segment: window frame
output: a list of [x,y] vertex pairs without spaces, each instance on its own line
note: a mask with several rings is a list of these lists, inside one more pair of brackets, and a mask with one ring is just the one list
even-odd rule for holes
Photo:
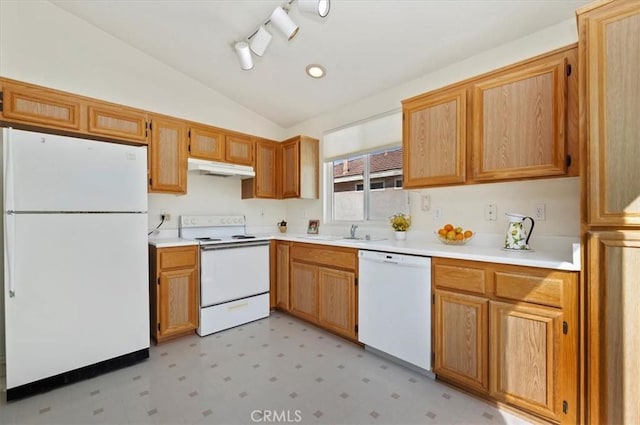
[[[394,179],[394,187],[388,187],[383,183],[383,189],[370,189],[370,158],[372,154],[386,150],[403,149],[402,143],[395,143],[391,145],[377,147],[369,150],[351,153],[343,157],[338,157],[329,159],[325,158],[322,166],[324,187],[323,194],[323,210],[324,222],[328,224],[340,224],[356,222],[366,224],[387,224],[387,219],[370,219],[371,215],[370,204],[372,190],[402,190],[405,194],[405,200],[406,212],[409,213],[409,192],[402,187],[396,187],[395,184],[398,179]],[[334,161],[347,159],[359,156],[364,156],[363,167],[363,220],[340,220],[335,218],[333,205],[334,185],[333,179]],[[404,174],[402,174],[402,182],[404,182]],[[402,167],[403,172],[405,167]]]

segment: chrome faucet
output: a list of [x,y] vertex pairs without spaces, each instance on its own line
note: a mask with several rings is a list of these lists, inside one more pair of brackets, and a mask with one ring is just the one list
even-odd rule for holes
[[356,238],[355,234],[358,227],[357,225],[353,224],[350,229],[350,236],[353,240],[354,239]]

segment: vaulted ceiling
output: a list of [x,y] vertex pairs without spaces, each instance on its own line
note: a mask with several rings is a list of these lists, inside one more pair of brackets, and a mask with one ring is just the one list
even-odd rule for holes
[[[328,111],[413,79],[473,55],[573,17],[575,9],[590,0],[332,0],[330,14],[324,19],[302,14],[294,1],[289,15],[301,28],[291,42],[269,25],[274,37],[263,57],[254,56],[254,70],[242,71],[232,47],[233,43],[249,36],[283,1],[263,0],[130,0],[122,1],[100,0],[51,0],[54,4],[278,124],[286,128]],[[305,66],[318,62],[327,68],[326,78],[313,80],[305,74]]]

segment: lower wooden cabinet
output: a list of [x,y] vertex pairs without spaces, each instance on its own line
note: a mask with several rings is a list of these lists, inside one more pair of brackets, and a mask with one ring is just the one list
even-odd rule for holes
[[594,231],[588,233],[587,257],[589,266],[587,280],[587,358],[588,422],[606,424],[640,424],[640,385],[637,380],[640,375],[640,309],[638,305],[640,298],[640,230],[623,230],[617,229],[609,231]]
[[356,297],[355,274],[353,271],[336,270],[325,267],[318,267],[318,290],[319,294],[318,323],[325,328],[329,329],[336,333],[344,335],[352,338],[356,338],[355,324],[356,319],[354,311]]
[[290,312],[295,315],[313,322],[317,322],[318,302],[318,266],[291,261],[291,305]]
[[518,406],[547,417],[557,419],[561,418],[563,400],[559,397],[557,375],[560,352],[562,348],[562,313],[559,309],[540,306],[528,306],[492,301],[489,304],[491,329],[489,333],[491,341],[490,356],[491,383],[489,392],[493,398]]
[[158,248],[150,245],[149,249],[150,271],[150,313],[151,335],[157,343],[180,336],[193,333],[198,326],[199,296],[198,273],[198,258],[199,254],[197,246]]
[[[333,247],[322,245],[298,243],[277,247],[277,286],[278,308],[342,336],[353,339],[357,339],[357,250],[353,249]],[[280,271],[286,267],[290,273]],[[287,265],[286,259],[290,259]]]
[[275,277],[276,307],[284,311],[290,311],[290,267],[290,244],[286,242],[277,241],[275,251]]
[[446,377],[463,385],[483,393],[488,393],[488,371],[487,367],[488,355],[488,298],[440,290],[436,290],[434,314],[435,356],[434,372],[440,376]]
[[439,377],[495,401],[506,403],[548,420],[561,423],[576,423],[578,410],[578,345],[579,335],[577,282],[579,273],[519,266],[435,258],[433,262],[434,308],[434,335],[435,373]]

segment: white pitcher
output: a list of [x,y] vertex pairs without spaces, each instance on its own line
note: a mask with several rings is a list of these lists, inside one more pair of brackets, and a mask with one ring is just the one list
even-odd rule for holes
[[[514,250],[530,250],[528,242],[533,230],[535,223],[532,217],[525,216],[517,213],[505,213],[509,221],[508,229],[506,234],[504,246],[505,249]],[[524,223],[527,218],[531,221],[531,225],[528,234],[525,229]]]

